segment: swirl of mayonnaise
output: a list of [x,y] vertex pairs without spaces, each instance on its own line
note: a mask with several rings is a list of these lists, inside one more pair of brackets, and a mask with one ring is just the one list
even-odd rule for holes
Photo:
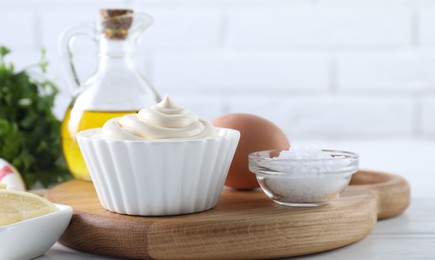
[[130,114],[120,117],[111,119],[105,123],[102,129],[103,138],[114,140],[132,140],[155,139],[197,139],[211,137],[216,135],[216,129],[208,122],[199,118],[194,114],[186,109],[177,107],[167,95],[161,102],[150,107],[142,109],[136,114]]

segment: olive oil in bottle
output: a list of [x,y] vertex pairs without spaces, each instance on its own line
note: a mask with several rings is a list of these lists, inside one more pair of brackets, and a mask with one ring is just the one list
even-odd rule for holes
[[[74,99],[63,120],[61,128],[63,152],[69,169],[76,178],[87,180],[91,180],[89,173],[76,140],[76,135],[79,131],[91,128],[100,128],[109,119],[131,113],[135,113],[142,108],[155,104],[161,100],[160,96],[141,74],[137,66],[136,58],[140,57],[137,52],[137,42],[144,31],[152,22],[152,17],[142,13],[135,13],[131,10],[125,9],[101,9],[101,24],[91,23],[82,23],[68,29],[61,35],[59,47],[64,77],[73,95]],[[70,43],[79,35],[87,35],[98,44],[98,63],[95,73],[82,83],[77,75],[73,60],[73,54]]]

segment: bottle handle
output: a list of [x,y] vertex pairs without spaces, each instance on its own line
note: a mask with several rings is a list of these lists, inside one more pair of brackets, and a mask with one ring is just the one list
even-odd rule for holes
[[63,31],[60,36],[58,43],[58,47],[59,57],[61,64],[62,74],[63,74],[71,94],[75,97],[80,91],[81,83],[76,70],[73,60],[73,54],[71,48],[71,44],[75,37],[81,35],[87,36],[97,43],[98,39],[97,27],[94,22],[84,22],[68,28]]

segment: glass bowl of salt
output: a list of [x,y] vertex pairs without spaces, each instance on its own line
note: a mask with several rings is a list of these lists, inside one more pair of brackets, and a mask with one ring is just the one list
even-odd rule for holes
[[254,152],[249,155],[249,168],[251,172],[255,173],[261,188],[272,200],[281,205],[287,206],[304,207],[322,206],[339,197],[348,185],[353,174],[358,171],[359,161],[359,157],[356,153],[334,150],[324,150],[312,145],[307,146],[295,146],[287,150],[270,150]]

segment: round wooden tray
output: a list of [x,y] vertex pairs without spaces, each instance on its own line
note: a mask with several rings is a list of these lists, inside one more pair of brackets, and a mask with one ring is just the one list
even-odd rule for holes
[[396,216],[406,209],[410,201],[410,187],[406,180],[398,176],[377,172],[361,171],[352,178],[351,184],[340,198],[325,206],[313,208],[291,208],[277,205],[260,190],[248,191],[224,190],[217,206],[211,210],[195,214],[164,217],[145,217],[121,215],[107,211],[101,207],[92,183],[76,180],[62,184],[49,191],[46,197],[56,203],[71,205],[74,209],[73,217],[69,226],[59,241],[65,245],[83,251],[124,258],[183,259],[260,259],[285,257],[309,254],[337,248],[357,241],[369,234],[378,219]]

